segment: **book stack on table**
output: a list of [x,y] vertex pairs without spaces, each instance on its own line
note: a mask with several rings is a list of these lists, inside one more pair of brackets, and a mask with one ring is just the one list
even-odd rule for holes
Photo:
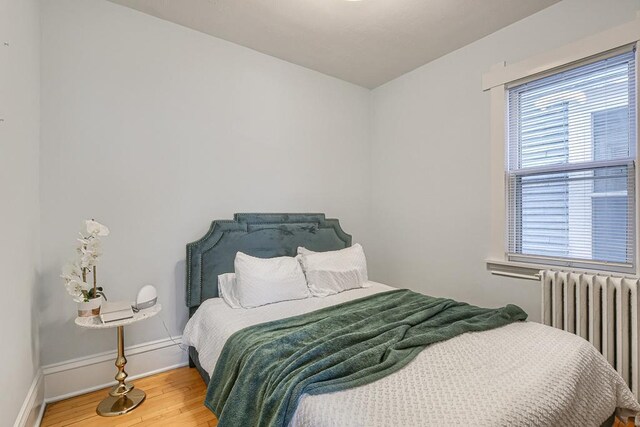
[[106,302],[102,304],[100,311],[100,318],[103,323],[107,323],[132,318],[134,314],[130,303],[126,301],[119,301],[117,302]]

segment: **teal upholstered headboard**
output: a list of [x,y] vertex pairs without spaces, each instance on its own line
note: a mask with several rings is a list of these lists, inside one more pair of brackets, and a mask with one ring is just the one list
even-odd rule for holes
[[317,251],[325,251],[342,249],[351,245],[351,236],[345,233],[336,219],[326,219],[324,214],[235,214],[233,220],[214,220],[207,234],[198,241],[187,244],[186,276],[186,303],[190,310],[190,316],[200,304],[207,299],[218,296],[217,276],[224,273],[233,272],[235,255],[239,251],[256,257],[267,258],[282,256],[295,256],[298,245]]

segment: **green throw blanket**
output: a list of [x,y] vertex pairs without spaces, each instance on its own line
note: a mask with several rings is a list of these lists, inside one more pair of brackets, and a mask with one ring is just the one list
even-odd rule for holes
[[472,331],[484,331],[526,319],[527,315],[521,308],[511,305],[497,309],[480,308],[448,299],[430,297],[406,290],[394,290],[343,303],[306,314],[248,327],[233,334],[225,344],[208,387],[205,404],[219,418],[219,427],[287,426],[295,412],[299,398],[303,393],[314,394],[334,392],[370,383],[397,371],[408,364],[426,346]]

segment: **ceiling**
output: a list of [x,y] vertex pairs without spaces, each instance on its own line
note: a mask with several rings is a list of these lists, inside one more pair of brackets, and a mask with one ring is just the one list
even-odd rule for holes
[[258,51],[368,88],[374,88],[420,66],[532,14],[560,0],[366,0],[358,1],[328,0],[110,0],[146,13],[250,48]]

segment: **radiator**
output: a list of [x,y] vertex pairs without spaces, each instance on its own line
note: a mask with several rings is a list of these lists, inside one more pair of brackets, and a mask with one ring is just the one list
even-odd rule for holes
[[640,396],[640,381],[638,345],[640,326],[638,313],[639,299],[637,279],[579,273],[570,273],[544,269],[540,274],[542,293],[542,320],[544,324],[559,328],[582,337],[592,343],[624,379],[635,395],[637,400]]

